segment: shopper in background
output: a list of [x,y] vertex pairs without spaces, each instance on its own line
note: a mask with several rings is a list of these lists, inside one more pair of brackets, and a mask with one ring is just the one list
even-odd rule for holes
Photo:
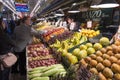
[[79,22],[75,21],[75,18],[71,16],[67,18],[68,26],[70,27],[68,27],[70,31],[78,31],[80,26]]
[[8,25],[10,29],[11,33],[12,35],[16,26],[15,21],[14,20],[10,20],[9,25]]
[[[10,52],[13,52],[11,51],[12,47],[16,46],[15,45],[15,43],[5,32],[5,24],[2,17],[1,19],[0,17],[0,55],[4,55]],[[2,67],[0,62],[0,80],[9,80],[9,78],[10,68],[5,68],[3,65]],[[3,69],[3,67],[4,67],[4,68]]]
[[32,28],[31,27],[31,18],[26,16],[24,17],[23,17],[21,21],[23,22],[19,25],[21,26],[17,26],[14,31],[14,38],[16,42],[17,46],[16,44],[15,52],[19,55],[18,61],[19,65],[19,70],[22,77],[21,76],[22,79],[20,80],[26,80],[26,46],[30,43],[31,43],[33,35],[37,35],[37,32]]

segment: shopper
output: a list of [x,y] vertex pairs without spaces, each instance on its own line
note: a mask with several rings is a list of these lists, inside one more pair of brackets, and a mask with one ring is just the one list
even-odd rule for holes
[[[17,76],[18,78],[19,74],[18,76],[19,70],[19,59],[18,59],[16,63],[12,66],[11,73],[12,73],[11,76],[12,80],[15,80]],[[20,20],[16,20],[15,24],[17,27],[21,25],[22,23],[22,19],[18,19]],[[15,52],[15,55],[19,58],[19,53],[17,52]],[[13,35],[13,39],[15,39],[15,35]]]
[[[7,53],[12,52],[12,48],[15,46],[15,42],[5,33],[5,24],[2,17],[1,19],[0,17],[0,56],[7,54]],[[10,68],[5,68],[4,66],[0,66],[0,80],[9,80],[9,78]],[[0,64],[1,65],[2,65],[1,61]]]
[[22,18],[22,24],[21,22],[20,26],[17,26],[14,31],[14,38],[16,42],[17,46],[16,45],[15,51],[19,56],[18,62],[19,64],[19,69],[20,73],[23,78],[20,80],[26,80],[25,75],[26,77],[26,53],[25,49],[26,51],[26,46],[30,43],[31,43],[33,35],[37,35],[37,33],[35,30],[34,31],[32,27],[31,29],[31,18],[30,17],[26,17],[26,16]]
[[71,16],[67,18],[67,20],[70,32],[71,31],[78,31],[80,27],[80,26],[79,22],[75,21],[75,18]]

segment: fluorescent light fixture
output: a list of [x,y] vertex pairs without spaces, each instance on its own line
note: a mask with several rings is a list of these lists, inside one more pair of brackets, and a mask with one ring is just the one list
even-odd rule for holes
[[101,8],[111,8],[118,7],[120,5],[118,4],[114,4],[110,3],[112,4],[101,4],[96,7]]
[[55,12],[55,16],[64,16],[65,15],[62,9],[60,9]]
[[39,5],[41,1],[38,0],[37,4],[35,6],[31,12],[30,14],[31,16]]
[[17,14],[14,10],[10,8],[7,4],[3,2],[3,6],[4,5],[14,13]]
[[77,10],[72,10],[68,11],[68,13],[79,13],[81,11]]
[[5,2],[11,7],[11,8],[15,10],[15,7],[8,1]]
[[64,14],[62,14],[56,13],[55,16],[64,16]]
[[94,8],[99,8],[98,5],[92,5],[89,7]]
[[111,8],[118,7],[120,5],[114,0],[103,0],[98,4],[93,4],[89,7],[94,8]]

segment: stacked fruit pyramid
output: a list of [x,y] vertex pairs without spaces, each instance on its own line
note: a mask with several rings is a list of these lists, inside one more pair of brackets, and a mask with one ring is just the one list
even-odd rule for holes
[[111,45],[106,47],[107,48],[103,48],[96,52],[96,54],[93,54],[86,58],[81,60],[80,62],[85,65],[87,66],[88,64],[91,68],[90,67],[90,72],[96,75],[98,75],[99,80],[120,80],[120,53],[119,55],[120,51],[120,42],[118,41],[115,42],[115,43]]

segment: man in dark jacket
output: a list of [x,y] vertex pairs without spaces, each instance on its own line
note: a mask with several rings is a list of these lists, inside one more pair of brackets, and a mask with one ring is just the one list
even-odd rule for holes
[[[11,51],[12,47],[16,46],[15,45],[15,42],[6,34],[4,30],[5,30],[5,25],[2,18],[0,18],[0,56],[3,55],[7,54],[9,52],[13,52]],[[0,80],[9,80],[9,76],[10,68],[4,68],[3,70],[1,66],[0,67]],[[1,65],[1,62],[0,64]]]
[[[30,17],[24,17],[22,20],[21,24],[15,28],[13,35],[14,36],[14,40],[15,40],[17,45],[16,46],[15,51],[19,56],[18,61],[20,74],[23,76],[26,75],[26,53],[25,49],[28,44],[31,43],[33,35],[33,34],[36,35],[37,33],[38,32],[34,31],[33,30],[31,27],[31,21]],[[23,78],[20,80],[25,80],[27,79],[23,79]]]

